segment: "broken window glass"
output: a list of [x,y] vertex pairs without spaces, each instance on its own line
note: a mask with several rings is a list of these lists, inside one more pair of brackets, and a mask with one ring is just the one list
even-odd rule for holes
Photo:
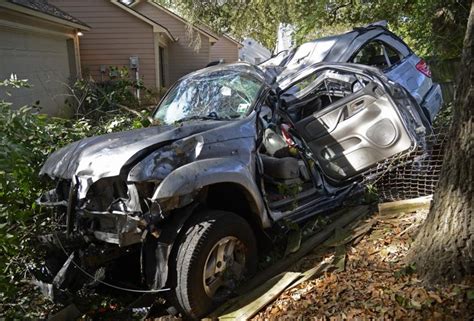
[[380,41],[372,41],[363,47],[356,55],[352,60],[352,62],[376,67],[382,69],[382,70],[387,68],[394,64],[398,63],[401,59],[402,55],[392,47]]
[[217,71],[188,77],[181,80],[167,95],[159,107],[154,117],[162,123],[169,124],[190,119],[207,119],[226,120],[243,118],[250,112],[256,100],[263,85],[261,81],[245,73],[227,70],[225,71]]

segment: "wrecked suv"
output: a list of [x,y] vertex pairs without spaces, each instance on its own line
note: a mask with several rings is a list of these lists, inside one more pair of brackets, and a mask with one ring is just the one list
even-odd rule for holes
[[[424,136],[431,131],[429,123],[416,101],[403,87],[390,81],[377,69],[357,64],[316,64],[283,77],[272,78],[258,67],[242,63],[209,67],[185,76],[171,88],[153,113],[157,126],[84,139],[52,153],[39,173],[52,179],[56,187],[42,196],[39,201],[42,205],[55,207],[57,218],[64,228],[64,232],[42,237],[42,241],[56,249],[38,282],[50,295],[58,297],[84,285],[101,282],[121,289],[108,278],[108,269],[124,256],[122,269],[135,283],[127,288],[135,292],[162,292],[181,313],[190,318],[204,317],[214,305],[230,295],[236,286],[256,271],[258,246],[266,240],[267,230],[282,220],[302,221],[340,205],[350,195],[361,189],[361,174],[384,160],[410,151],[423,144]],[[137,261],[137,270],[131,269],[132,258]]]

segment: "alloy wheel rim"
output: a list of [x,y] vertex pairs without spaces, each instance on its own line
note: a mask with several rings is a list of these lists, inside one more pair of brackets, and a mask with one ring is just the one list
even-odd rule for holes
[[245,253],[245,246],[239,239],[233,236],[228,236],[218,240],[209,253],[204,266],[203,275],[203,283],[204,289],[208,297],[213,298],[217,292],[223,288],[230,290],[234,289],[237,284],[237,282],[243,279],[246,260]]

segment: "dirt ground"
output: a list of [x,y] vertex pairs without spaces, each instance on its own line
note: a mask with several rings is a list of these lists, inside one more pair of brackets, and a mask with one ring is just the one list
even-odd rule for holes
[[474,320],[474,283],[471,279],[462,284],[450,284],[446,286],[424,285],[417,277],[415,266],[407,265],[405,258],[419,226],[426,216],[426,210],[389,217],[374,215],[375,221],[370,231],[361,238],[345,245],[343,255],[337,248],[331,252],[310,254],[296,265],[291,271],[304,271],[313,267],[323,260],[332,261],[335,266],[333,270],[284,292],[274,301],[256,315],[252,320],[294,320],[350,320],[354,319],[365,320],[371,319],[406,320]]

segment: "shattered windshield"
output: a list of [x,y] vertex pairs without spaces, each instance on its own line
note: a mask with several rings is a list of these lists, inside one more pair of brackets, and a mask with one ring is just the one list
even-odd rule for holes
[[244,118],[251,110],[256,100],[263,85],[261,81],[249,74],[233,70],[221,70],[202,75],[194,76],[183,79],[169,92],[156,111],[154,118],[162,123],[168,124],[195,119],[205,119],[226,120]]

